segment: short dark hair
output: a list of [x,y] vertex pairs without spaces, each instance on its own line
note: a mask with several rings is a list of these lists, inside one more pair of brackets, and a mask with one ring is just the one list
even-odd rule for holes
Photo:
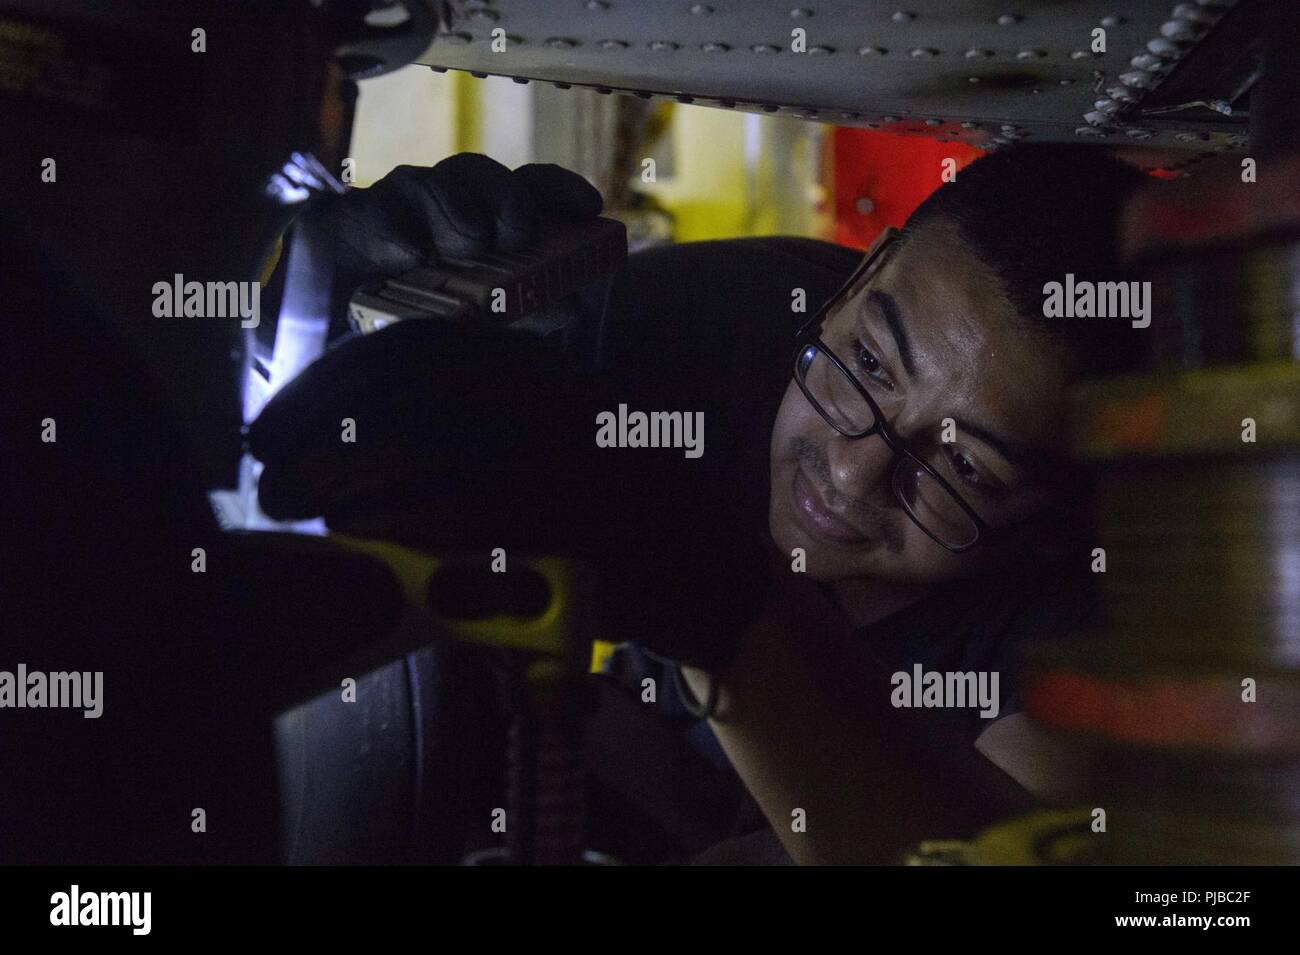
[[1117,239],[1120,212],[1127,194],[1146,177],[1102,147],[1065,144],[1026,144],[1009,147],[976,160],[933,193],[913,212],[904,230],[904,239],[925,223],[940,219],[952,224],[982,262],[997,275],[1018,315],[1035,327],[1047,329],[1065,342],[1078,372],[1093,376],[1122,373],[1139,365],[1149,346],[1144,336],[1128,322],[1114,319],[1048,319],[1043,316],[1044,284],[1065,281],[1066,273],[1095,282],[1131,280],[1119,264]]

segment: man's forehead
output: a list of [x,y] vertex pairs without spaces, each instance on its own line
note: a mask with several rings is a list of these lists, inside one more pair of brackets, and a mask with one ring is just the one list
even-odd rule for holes
[[[907,387],[946,407],[945,415],[964,416],[1020,443],[1031,445],[1056,437],[1066,381],[1064,357],[1051,336],[1020,319],[996,275],[965,246],[955,228],[928,224],[891,250],[871,286],[891,299],[900,324],[904,326],[917,378]],[[884,346],[894,351],[893,336],[876,310],[860,295],[862,306],[855,310],[884,335]]]

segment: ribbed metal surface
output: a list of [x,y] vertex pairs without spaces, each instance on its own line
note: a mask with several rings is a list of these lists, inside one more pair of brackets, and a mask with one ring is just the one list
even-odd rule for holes
[[[840,124],[872,127],[994,146],[1022,139],[1073,141],[1088,139],[1197,153],[1244,145],[1245,118],[1199,109],[1144,114],[1142,106],[1220,24],[1251,17],[1253,0],[1206,0],[1190,3],[1150,0],[1115,3],[1080,0],[1028,5],[986,0],[953,3],[942,0],[857,0],[805,4],[735,0],[692,3],[681,0],[578,0],[545,4],[524,0],[457,0],[448,4],[450,22],[420,61],[436,67],[586,86],[644,96],[666,96],[726,108],[786,114]],[[1105,30],[1105,53],[1093,53],[1093,30]]]

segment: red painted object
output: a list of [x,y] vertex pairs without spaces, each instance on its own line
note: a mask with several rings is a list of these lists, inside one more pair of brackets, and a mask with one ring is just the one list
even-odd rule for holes
[[944,142],[919,136],[904,136],[844,127],[831,131],[831,155],[834,198],[834,242],[865,249],[886,226],[901,227],[914,209],[942,183],[943,159],[954,159],[957,171],[984,153],[979,150],[958,142]]

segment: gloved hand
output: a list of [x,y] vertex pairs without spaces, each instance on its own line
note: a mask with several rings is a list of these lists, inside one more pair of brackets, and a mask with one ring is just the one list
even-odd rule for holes
[[[332,530],[391,540],[434,552],[481,551],[503,546],[509,554],[564,554],[587,560],[596,568],[609,640],[632,640],[665,657],[711,669],[728,661],[740,632],[760,604],[767,574],[767,539],[739,526],[723,501],[701,489],[698,460],[686,459],[681,448],[600,448],[595,443],[597,413],[629,400],[610,380],[572,370],[559,352],[527,333],[455,326],[430,321],[407,321],[332,349],[280,392],[250,428],[251,452],[265,464],[258,489],[262,507],[272,518],[289,519],[323,515]],[[345,418],[354,419],[355,442],[341,441]]]
[[334,272],[331,291],[331,320],[337,326],[345,319],[348,300],[359,286],[374,279],[397,276],[409,270],[444,258],[473,258],[493,249],[516,253],[536,243],[541,225],[548,220],[581,220],[598,216],[603,205],[600,193],[578,174],[553,164],[527,164],[513,171],[484,155],[461,152],[430,167],[399,166],[369,188],[350,190],[336,200],[331,226],[337,239],[334,251]]
[[[597,448],[597,413],[616,410],[619,403],[653,410],[610,380],[576,371],[554,345],[529,334],[412,320],[333,348],[279,393],[250,428],[250,450],[265,464],[258,492],[265,513],[282,519],[324,516],[332,529],[438,551],[503,547],[509,552],[562,554],[588,559],[598,568],[610,639],[633,640],[669,658],[712,668],[728,658],[735,635],[759,604],[766,573],[766,540],[741,530],[726,504],[701,490],[699,461],[684,458],[682,449]],[[334,298],[344,304],[357,285],[376,276],[397,274],[437,256],[467,257],[494,247],[514,251],[533,243],[545,219],[594,217],[601,210],[600,196],[584,179],[557,166],[529,165],[512,172],[486,157],[461,153],[427,170],[401,166],[370,189],[352,191],[341,198]],[[346,417],[355,421],[355,443],[341,440]]]

